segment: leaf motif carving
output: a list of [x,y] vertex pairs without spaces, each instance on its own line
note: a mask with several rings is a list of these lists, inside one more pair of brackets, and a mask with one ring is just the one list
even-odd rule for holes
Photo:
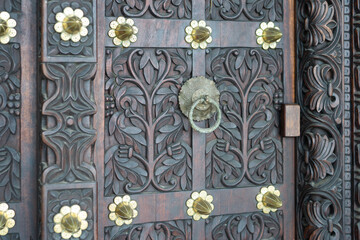
[[262,21],[281,21],[283,18],[283,0],[219,0],[206,0],[206,15],[207,19],[218,20],[239,20]]
[[123,15],[127,17],[152,17],[161,18],[184,19],[190,19],[192,15],[192,4],[191,0],[107,0],[105,4],[106,4],[106,16],[116,16]]
[[283,216],[282,212],[278,212],[274,213],[270,213],[269,215],[261,213],[247,213],[232,215],[226,215],[222,216],[210,217],[208,222],[206,224],[206,233],[207,239],[217,239],[221,240],[232,239],[282,239],[283,235]]
[[[107,50],[107,73],[108,80],[106,86],[107,96],[114,96],[114,113],[107,118],[108,141],[112,142],[112,146],[108,146],[106,162],[107,173],[106,182],[106,195],[117,194],[121,192],[141,192],[153,189],[160,191],[189,190],[191,186],[192,165],[191,158],[192,152],[189,142],[191,138],[188,125],[178,107],[178,92],[184,78],[188,78],[191,73],[192,57],[186,49],[134,49],[130,48],[121,52],[117,49]],[[128,161],[138,163],[142,171],[134,173],[133,169],[121,167],[121,173],[116,174],[115,170],[121,165],[113,154],[115,150],[113,146],[126,146],[132,150],[132,159],[128,156]]]
[[120,227],[116,226],[110,227],[105,228],[105,238],[109,240],[114,240],[137,239],[173,239],[182,240],[191,239],[191,220],[176,220],[178,221],[158,222],[133,225],[124,225]]
[[[223,113],[223,121],[218,129],[213,134],[208,136],[208,141],[206,151],[207,156],[206,169],[206,183],[208,187],[230,187],[260,185],[267,183],[281,183],[283,179],[283,163],[282,144],[279,135],[279,116],[278,107],[282,100],[283,83],[282,76],[282,63],[281,50],[266,52],[262,50],[248,49],[223,49],[219,50],[213,50],[208,53],[206,60],[207,75],[214,78],[220,92],[220,100]],[[214,123],[215,119],[211,119],[209,125]]]

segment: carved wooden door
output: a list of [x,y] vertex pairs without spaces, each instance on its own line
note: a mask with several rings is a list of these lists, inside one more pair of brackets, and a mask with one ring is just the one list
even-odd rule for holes
[[[41,93],[42,97],[41,200],[41,239],[48,239],[131,239],[295,239],[295,140],[280,135],[281,121],[280,113],[283,103],[294,103],[294,47],[293,1],[271,0],[141,0],[42,0],[42,74]],[[205,134],[192,130],[188,118],[181,112],[178,97],[181,88],[188,79],[202,75],[214,82],[220,93],[219,102],[222,115],[220,126],[213,132]],[[194,192],[204,191],[212,197],[213,208],[207,219],[193,220],[190,208],[196,209],[192,202],[186,204]],[[264,213],[256,198],[262,188],[273,185],[281,194],[282,206],[276,212]],[[272,22],[284,33],[280,42],[273,44],[263,43],[255,33],[265,32],[266,27],[276,29],[268,22]],[[192,25],[191,34],[198,25],[191,20],[203,20],[210,28],[203,43],[196,43],[196,36],[186,37],[186,28]],[[201,127],[209,127],[216,123],[215,114],[211,119],[196,124]],[[128,200],[127,194],[133,201],[127,209],[122,203]]]

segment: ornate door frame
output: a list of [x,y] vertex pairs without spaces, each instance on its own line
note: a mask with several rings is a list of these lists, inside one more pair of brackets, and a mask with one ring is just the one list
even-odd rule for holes
[[360,45],[359,39],[360,1],[341,0],[297,0],[297,7],[297,82],[297,99],[301,107],[301,136],[298,141],[297,178],[297,229],[299,239],[348,239],[359,239],[360,222],[359,173],[360,168],[359,115],[360,66],[359,57]]

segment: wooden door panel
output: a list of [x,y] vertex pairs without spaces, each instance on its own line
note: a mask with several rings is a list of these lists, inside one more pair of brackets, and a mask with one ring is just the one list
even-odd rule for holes
[[[245,7],[238,6],[237,1],[227,1],[234,12],[225,14],[226,2],[192,1],[192,19],[207,18],[207,24],[212,27],[213,41],[205,51],[189,49],[185,41],[183,31],[189,22],[187,15],[181,15],[174,8],[173,1],[167,1],[171,14],[163,14],[163,5],[152,8],[156,1],[135,1],[131,4],[123,2],[119,5],[110,0],[105,12],[107,25],[118,16],[132,17],[139,30],[137,41],[128,49],[114,48],[111,38],[106,38],[104,42],[105,55],[104,108],[104,197],[100,219],[106,219],[103,234],[105,239],[145,239],[153,237],[177,236],[181,239],[247,239],[266,238],[287,239],[293,237],[293,227],[284,230],[284,223],[293,223],[293,212],[285,213],[282,209],[275,213],[265,214],[257,210],[255,197],[262,186],[275,185],[284,193],[284,210],[293,207],[293,190],[284,190],[290,187],[283,182],[293,182],[294,175],[289,172],[285,174],[283,170],[293,166],[291,161],[283,161],[293,155],[293,142],[280,138],[280,104],[293,99],[293,92],[285,92],[294,82],[284,82],[290,75],[284,59],[289,60],[288,51],[284,53],[282,48],[291,44],[286,37],[275,50],[262,50],[256,43],[253,33],[262,21],[274,20],[286,35],[288,24],[282,24],[283,12],[282,1],[275,1],[274,6],[264,6],[264,2],[258,4],[249,1]],[[213,133],[206,135],[195,132],[189,127],[188,119],[180,112],[177,97],[180,88],[188,78],[203,75],[215,81],[220,93],[220,102],[223,115],[221,126]],[[132,225],[115,226],[107,217],[107,207],[116,195],[130,194],[138,203],[139,216],[135,218]],[[193,221],[187,216],[185,203],[192,191],[199,191],[205,188],[214,198],[215,209],[206,221]],[[214,118],[199,126],[209,126],[215,123]],[[179,1],[181,7],[186,1]],[[211,8],[212,14],[205,14]]]
[[[206,55],[206,64],[207,76],[215,81],[220,93],[220,102],[223,113],[223,121],[218,129],[207,135],[206,154],[206,188],[228,188],[250,186],[260,186],[268,184],[283,184],[283,149],[279,129],[279,112],[283,99],[283,62],[281,49],[267,51],[260,49],[238,48],[211,48]],[[212,119],[210,125],[214,124],[216,120]]]
[[191,76],[192,66],[191,50],[185,49],[136,49],[130,48],[125,50],[117,48],[118,49],[107,49],[106,70],[106,113],[105,126],[107,134],[105,138],[105,195],[108,196],[129,193],[182,191],[191,190],[192,182],[192,155],[190,127],[188,122],[178,107],[178,92],[183,82]]
[[[291,9],[289,4],[282,1],[244,1],[136,0],[126,1],[110,0],[103,2],[71,0],[65,2],[43,0],[43,13],[46,20],[43,27],[42,68],[44,75],[42,83],[43,105],[42,119],[43,161],[42,182],[43,239],[57,239],[60,235],[55,233],[53,218],[62,206],[77,204],[87,213],[89,225],[79,239],[150,239],[172,237],[183,239],[249,239],[264,238],[289,239],[294,237],[293,220],[294,188],[289,186],[294,183],[294,175],[284,169],[293,169],[293,140],[283,139],[279,133],[281,104],[294,100],[292,88],[290,51],[285,49],[292,44],[291,39],[285,36],[275,50],[263,50],[256,42],[255,32],[262,21],[275,21],[285,35],[291,32],[289,24],[285,19],[284,11]],[[220,105],[223,117],[221,125],[215,132],[205,135],[192,130],[188,120],[180,111],[178,95],[183,84],[192,77],[203,75],[214,80],[220,92]],[[54,30],[55,14],[67,6],[82,9],[91,22],[87,36],[78,44],[63,42]],[[109,24],[119,16],[132,18],[138,28],[137,41],[128,48],[116,47],[108,36]],[[116,196],[126,195],[137,201],[139,214],[130,225],[117,226],[110,220],[108,207]],[[212,30],[213,41],[206,50],[193,50],[184,40],[186,27],[192,19],[205,19]],[[193,191],[200,191],[204,189],[213,196],[215,208],[207,220],[195,221],[188,216],[185,203]],[[281,191],[284,203],[283,208],[275,213],[265,214],[256,209],[256,196],[262,186],[274,185]],[[214,124],[215,118],[199,123],[203,127]]]

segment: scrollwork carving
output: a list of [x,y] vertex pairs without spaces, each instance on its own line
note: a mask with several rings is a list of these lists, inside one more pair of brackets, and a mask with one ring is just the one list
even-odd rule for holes
[[211,217],[206,222],[206,233],[207,239],[216,239],[218,240],[235,239],[282,239],[283,235],[283,215],[281,211],[278,211],[275,213],[266,214],[262,213],[249,213]]
[[18,44],[0,45],[0,180],[0,188],[1,190],[0,199],[4,201],[19,201],[21,196],[20,191],[20,150],[20,137],[19,130],[20,121],[19,117],[20,113],[21,103],[20,87],[21,83],[20,78],[20,66],[21,62],[20,57],[20,48]]
[[0,2],[0,10],[4,10],[8,12],[21,12],[21,1],[23,0],[4,0]]
[[96,111],[96,106],[93,99],[93,88],[92,81],[96,71],[95,64],[85,63],[48,63],[43,65],[43,71],[47,79],[42,90],[45,101],[43,105],[43,128],[42,138],[47,147],[47,156],[44,162],[46,168],[42,175],[43,181],[49,183],[54,183],[64,181],[69,182],[95,180],[95,170],[91,158],[91,153],[87,152],[95,140],[96,132],[93,128],[91,120]]
[[343,65],[344,47],[342,43],[343,20],[342,19],[343,9],[341,1],[335,0],[303,0],[298,2],[298,27],[297,31],[298,37],[298,70],[297,95],[298,101],[301,105],[302,117],[302,131],[298,147],[298,197],[297,223],[298,235],[300,239],[342,239],[345,235],[343,227],[344,223],[342,205],[344,195],[342,191],[344,178],[343,174],[344,158],[344,133],[346,125],[344,118],[344,108],[348,108],[344,102],[344,88]]
[[182,240],[191,239],[191,234],[192,226],[190,220],[178,220],[176,221],[148,223],[137,225],[129,226],[125,225],[120,227],[116,226],[110,227],[105,228],[105,240],[114,240],[137,239],[175,239]]
[[130,49],[126,50],[114,49],[107,49],[106,73],[107,77],[106,88],[107,98],[113,101],[113,113],[109,112],[106,122],[107,135],[106,140],[105,169],[105,194],[138,193],[153,188],[159,191],[187,190],[191,189],[192,171],[190,133],[188,123],[178,107],[178,92],[184,80],[190,77],[192,66],[191,51],[184,49]]
[[191,19],[192,4],[192,0],[128,0],[106,0],[106,16],[112,16],[116,17],[122,15],[128,17],[147,17],[166,18],[187,19]]
[[282,21],[283,17],[283,0],[206,0],[206,18],[216,20],[239,20],[262,21]]
[[283,92],[282,67],[282,50],[266,51],[258,49],[212,49],[207,55],[206,62],[208,76],[214,79],[220,92],[220,101],[223,113],[223,121],[218,129],[212,134],[208,135],[206,150],[207,157],[206,168],[206,183],[208,187],[230,187],[252,185],[261,185],[267,183],[279,183],[283,182],[282,145],[279,135],[279,114],[277,106],[282,100],[278,95]]

